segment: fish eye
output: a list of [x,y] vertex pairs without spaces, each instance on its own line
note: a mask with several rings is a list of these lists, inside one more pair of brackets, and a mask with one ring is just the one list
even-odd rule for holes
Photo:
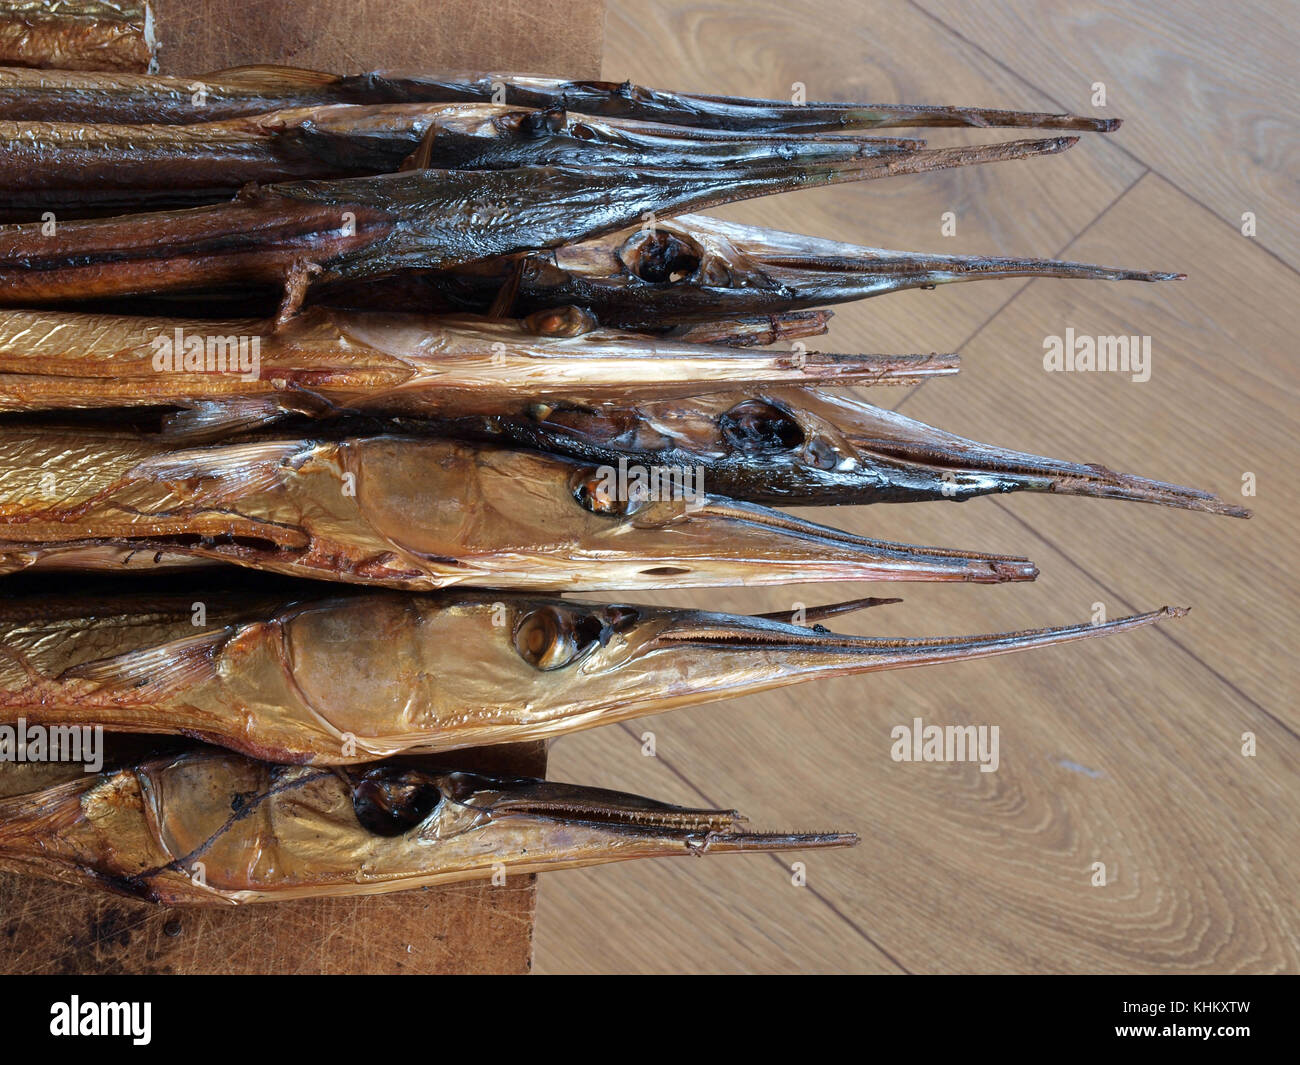
[[533,312],[523,320],[523,326],[526,331],[534,335],[567,338],[582,336],[598,327],[598,323],[594,315],[586,309],[570,305]]
[[352,800],[357,818],[363,828],[376,835],[390,837],[401,835],[425,820],[442,802],[443,796],[439,788],[423,773],[391,767],[378,767],[367,771],[352,783]]
[[703,251],[698,245],[676,234],[663,230],[635,233],[624,245],[619,254],[625,266],[638,279],[652,284],[679,283],[692,277],[697,271],[703,258]]
[[839,462],[839,456],[834,447],[827,441],[819,437],[814,437],[808,441],[807,445],[804,449],[804,454],[809,464],[816,468],[829,471],[835,469]]
[[514,634],[514,643],[517,651],[524,660],[541,671],[555,670],[569,665],[601,641],[605,626],[596,615],[565,611],[549,605],[529,612],[519,621]]
[[719,418],[719,427],[724,438],[737,449],[747,452],[792,451],[805,444],[806,434],[796,418],[770,403],[759,400],[749,400],[736,405]]
[[585,473],[574,480],[573,491],[575,499],[587,510],[593,513],[617,516],[624,512],[624,503],[615,496],[608,479],[596,473]]
[[584,470],[574,477],[571,486],[574,498],[583,508],[595,514],[617,517],[627,517],[642,509],[648,501],[639,494],[631,492],[626,496],[618,495],[616,478],[597,470]]

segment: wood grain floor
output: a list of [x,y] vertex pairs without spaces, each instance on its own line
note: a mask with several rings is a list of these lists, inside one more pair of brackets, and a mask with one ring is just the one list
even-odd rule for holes
[[[727,208],[726,217],[879,246],[952,252],[1052,255],[1188,273],[1181,284],[997,281],[889,296],[839,311],[826,344],[831,350],[961,351],[962,375],[909,390],[874,390],[871,400],[978,439],[1195,485],[1240,500],[1244,473],[1257,481],[1251,522],[1104,501],[1038,496],[840,510],[831,522],[882,538],[1030,554],[1043,572],[1031,587],[905,586],[905,604],[841,623],[848,631],[908,634],[994,631],[1088,618],[1097,602],[1112,616],[1168,603],[1192,605],[1189,618],[1126,636],[1002,659],[833,681],[684,711],[564,739],[551,749],[551,776],[746,811],[757,827],[844,828],[862,833],[857,849],[805,855],[807,886],[795,887],[786,859],[751,856],[611,866],[543,878],[536,930],[536,969],[545,972],[1293,972],[1300,969],[1299,712],[1296,701],[1297,381],[1295,339],[1300,328],[1297,175],[1296,23],[1288,5],[1044,0],[869,2],[610,0],[604,76],[675,88],[785,97],[801,81],[810,98],[904,100],[1121,114],[1127,122],[1115,136],[1088,138],[1060,157],[788,195]],[[1154,373],[1145,384],[1114,374],[1048,374],[1042,370],[1042,340],[1071,326],[1081,333],[1151,335]],[[892,762],[889,730],[917,716],[927,723],[999,725],[1001,768]],[[759,611],[836,599],[841,588],[803,588],[663,597],[659,600]],[[939,234],[944,211],[956,212],[956,236]],[[1094,82],[1106,84],[1107,107],[1090,106]],[[645,731],[655,733],[657,757],[641,755]],[[1256,236],[1241,234],[1243,212],[1255,213]],[[1107,884],[1094,887],[1094,863],[1105,863]]]

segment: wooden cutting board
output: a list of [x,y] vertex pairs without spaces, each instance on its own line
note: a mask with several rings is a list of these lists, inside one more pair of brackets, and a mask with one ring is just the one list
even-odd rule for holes
[[[521,973],[531,969],[535,877],[510,877],[504,886],[467,884],[360,899],[305,900],[224,910],[171,910],[30,878],[0,874],[0,973]],[[275,62],[348,73],[384,68],[516,71],[589,78],[599,76],[605,0],[495,0],[491,5],[420,0],[318,0],[288,4],[275,0],[155,0],[162,73],[195,74],[236,65]],[[545,745],[530,744],[463,753],[456,760],[462,767],[515,775],[544,776]]]
[[[35,878],[0,873],[0,972],[11,974],[88,974],[411,973],[525,973],[531,966],[535,876],[507,878],[504,884],[470,883],[372,897],[289,901],[230,908],[167,908]],[[491,747],[421,761],[430,768],[460,768],[504,775],[545,776],[546,760],[544,743]],[[0,764],[0,795],[20,793],[75,777],[77,767],[16,765]],[[154,741],[112,737],[105,764],[132,764]]]

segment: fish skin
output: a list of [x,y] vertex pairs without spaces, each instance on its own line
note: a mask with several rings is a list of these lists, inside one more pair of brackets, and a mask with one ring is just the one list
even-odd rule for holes
[[0,434],[0,572],[134,570],[226,563],[285,575],[416,590],[463,586],[562,591],[793,583],[824,579],[972,581],[986,583],[1033,579],[1038,572],[1027,559],[873,540],[708,492],[691,470],[642,494],[618,483],[618,472],[555,456],[435,438],[387,435],[321,439],[273,437],[205,447],[177,448],[151,437],[66,430],[25,430]]
[[637,858],[852,846],[858,838],[850,833],[758,833],[747,830],[736,811],[683,808],[619,792],[527,778],[506,778],[439,768],[383,765],[352,771],[272,765],[217,751],[191,751],[147,760],[0,801],[0,867],[162,904],[226,906],[304,897],[358,896],[492,877],[502,868],[518,875]]
[[543,109],[558,107],[587,114],[716,129],[757,132],[835,132],[847,129],[940,126],[1035,128],[1109,132],[1119,127],[1121,121],[1072,115],[924,105],[817,104],[671,93],[622,83],[568,80],[535,75],[495,73],[434,73],[379,71],[349,77],[295,68],[264,66],[235,68],[192,77],[89,74],[59,71],[0,71],[0,118],[52,121],[162,123],[214,121],[285,108],[343,103],[362,104],[417,102],[498,102]]
[[387,104],[294,108],[222,121],[187,124],[93,124],[0,120],[0,188],[3,220],[26,221],[52,210],[62,219],[126,211],[156,210],[229,200],[245,185],[351,177],[419,168],[482,170],[554,165],[606,167],[715,168],[752,163],[783,164],[796,159],[843,161],[903,153],[924,146],[922,141],[872,137],[748,134],[702,131],[621,120],[602,120],[486,104]]
[[[496,590],[455,590],[425,595],[297,589],[274,596],[256,586],[243,593],[196,584],[186,595],[120,592],[108,598],[21,597],[0,603],[0,723],[102,727],[112,732],[183,735],[273,762],[328,765],[355,764],[378,758],[552,738],[587,728],[816,679],[964,660],[1124,632],[1182,613],[1166,609],[1095,625],[1089,623],[1017,633],[914,639],[841,635],[787,620],[621,603],[592,603]],[[891,602],[874,598],[808,611],[802,621]]]
[[738,349],[669,338],[652,338],[561,321],[541,333],[514,319],[309,309],[283,325],[262,319],[166,318],[24,309],[0,309],[0,411],[29,413],[142,407],[203,408],[205,424],[221,425],[224,403],[233,422],[257,426],[292,412],[326,416],[350,412],[409,415],[523,413],[537,404],[633,401],[697,394],[719,388],[807,382],[907,383],[956,372],[956,356],[935,354],[868,355]]
[[1235,517],[1250,517],[1250,511],[1204,491],[1109,470],[1101,465],[1058,460],[976,442],[866,402],[847,390],[795,385],[663,400],[536,406],[521,414],[465,415],[400,424],[410,430],[530,448],[595,463],[646,467],[702,466],[709,484],[728,497],[775,506],[809,506],[966,500],[1021,491],[1132,500]]

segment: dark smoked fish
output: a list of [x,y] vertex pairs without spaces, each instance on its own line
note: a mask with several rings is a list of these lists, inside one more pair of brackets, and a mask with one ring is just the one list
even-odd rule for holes
[[55,76],[71,71],[101,71],[142,74],[157,70],[153,12],[147,0],[6,0],[0,7],[0,67],[59,68]]
[[283,291],[280,320],[293,316],[312,282],[382,276],[404,270],[446,268],[493,257],[580,241],[657,217],[787,190],[1053,153],[1069,148],[1078,138],[1062,137],[965,148],[944,148],[842,162],[745,163],[718,169],[675,169],[608,167],[526,167],[489,171],[420,170],[331,181],[309,181],[248,188],[231,202],[187,209],[62,222],[54,226],[41,222],[0,226],[0,301],[17,306],[257,283]]
[[287,108],[342,104],[433,103],[495,103],[539,109],[561,108],[583,114],[733,131],[788,133],[907,127],[1002,127],[1109,132],[1119,127],[1119,119],[936,105],[817,103],[795,104],[783,101],[675,93],[643,88],[627,82],[573,81],[529,74],[380,72],[348,76],[277,66],[252,66],[187,77],[89,74],[61,71],[0,71],[0,118],[89,123],[189,123],[221,120]]
[[491,310],[520,317],[569,304],[587,309],[603,325],[655,333],[713,319],[776,314],[855,301],[896,291],[997,278],[1049,277],[1071,279],[1162,281],[1182,279],[1183,274],[1126,269],[1046,259],[948,255],[887,250],[750,226],[692,214],[657,221],[654,227],[612,234],[524,256],[482,261],[445,270],[411,272],[379,282],[324,285],[312,296],[329,305],[362,308],[381,302],[391,308],[481,313]]
[[48,211],[63,217],[196,205],[230,199],[244,185],[386,173],[414,167],[475,170],[538,166],[616,166],[688,169],[803,160],[827,162],[903,155],[924,145],[921,141],[865,137],[728,133],[481,104],[386,104],[307,107],[197,124],[84,124],[72,122],[0,121],[0,186],[6,219],[21,221]]
[[591,405],[536,403],[525,413],[454,417],[426,424],[424,430],[455,437],[529,447],[590,462],[633,467],[700,466],[713,489],[733,498],[772,505],[827,505],[967,499],[1022,491],[1130,500],[1244,518],[1251,512],[1206,492],[1110,470],[1102,465],[1066,462],[973,441],[866,402],[846,390],[790,387],[748,392],[715,393],[691,398]]

